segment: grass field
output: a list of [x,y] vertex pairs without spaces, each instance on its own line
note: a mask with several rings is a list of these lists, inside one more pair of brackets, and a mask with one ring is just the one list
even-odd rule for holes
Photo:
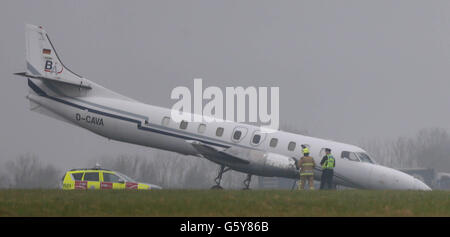
[[87,216],[188,216],[214,217],[223,216],[237,217],[286,216],[450,216],[450,191],[378,191],[356,190],[330,191],[298,191],[276,190],[253,190],[249,191],[231,190],[172,190],[138,191],[113,190],[85,191],[39,190],[6,190],[0,190],[0,217],[15,216],[28,217],[32,216],[47,217],[72,216],[70,217]]

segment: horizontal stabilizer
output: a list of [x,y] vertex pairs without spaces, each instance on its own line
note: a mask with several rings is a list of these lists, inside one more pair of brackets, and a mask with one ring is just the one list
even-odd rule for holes
[[79,87],[86,89],[91,89],[91,86],[85,81],[85,83],[82,82],[84,81],[81,77],[81,79],[73,80],[74,81],[63,79],[65,78],[55,77],[56,78],[42,76],[40,75],[35,75],[29,74],[26,72],[21,72],[19,73],[14,73],[14,75],[16,75],[28,78],[39,79],[44,81],[47,80],[47,81],[61,83]]

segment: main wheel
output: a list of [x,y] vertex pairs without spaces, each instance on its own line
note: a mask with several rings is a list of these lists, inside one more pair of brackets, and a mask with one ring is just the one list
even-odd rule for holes
[[214,185],[214,186],[210,188],[213,190],[221,190],[224,188],[219,185]]

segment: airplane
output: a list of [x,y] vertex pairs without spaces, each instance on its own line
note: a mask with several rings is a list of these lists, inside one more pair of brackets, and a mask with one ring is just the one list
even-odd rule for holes
[[[334,184],[359,189],[429,190],[428,186],[414,177],[395,169],[377,164],[362,148],[352,145],[278,130],[271,133],[263,132],[260,127],[243,123],[227,122],[190,122],[186,121],[176,122],[171,118],[171,109],[145,104],[103,87],[73,72],[63,64],[46,31],[42,27],[26,24],[26,71],[14,74],[28,79],[29,92],[26,98],[30,101],[30,110],[85,129],[109,139],[204,158],[216,163],[220,167],[212,189],[222,189],[221,182],[224,173],[233,170],[247,174],[244,184],[244,189],[248,189],[253,175],[268,177],[281,177],[299,180],[299,172],[295,166],[295,157],[299,157],[304,147],[308,147],[317,165],[324,154],[324,148],[330,148],[336,160],[333,180]],[[316,167],[314,171],[314,178],[319,181],[323,169]]]

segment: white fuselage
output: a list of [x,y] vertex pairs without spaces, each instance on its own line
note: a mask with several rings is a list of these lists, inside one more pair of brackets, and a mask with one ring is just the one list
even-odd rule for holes
[[[92,82],[93,90],[97,93],[71,91],[62,85],[54,85],[37,80],[29,79],[30,92],[27,97],[31,102],[33,108],[42,113],[84,128],[109,139],[136,144],[179,153],[184,155],[203,156],[192,146],[191,141],[199,142],[220,149],[226,149],[231,147],[243,150],[242,156],[248,163],[235,163],[211,157],[207,158],[220,165],[226,166],[238,171],[261,176],[273,176],[291,178],[299,178],[299,172],[295,169],[293,157],[301,158],[301,144],[308,145],[311,155],[314,159],[318,168],[315,169],[315,179],[320,179],[321,171],[319,163],[323,155],[323,148],[331,148],[336,161],[336,166],[334,170],[334,181],[338,184],[356,188],[373,189],[412,189],[429,190],[429,187],[411,176],[397,170],[367,162],[353,161],[341,157],[342,152],[364,153],[365,151],[355,146],[337,142],[280,131],[269,133],[261,133],[259,127],[233,122],[189,122],[186,128],[180,128],[180,124],[170,120],[172,110],[141,103],[125,97],[111,96],[112,92]],[[238,140],[233,139],[233,132],[238,129],[242,134]],[[261,136],[257,144],[253,143],[252,139],[256,133]],[[223,128],[223,134],[219,137],[216,132],[219,127]],[[294,142],[296,147],[289,146]],[[277,140],[275,145],[273,139]]]

